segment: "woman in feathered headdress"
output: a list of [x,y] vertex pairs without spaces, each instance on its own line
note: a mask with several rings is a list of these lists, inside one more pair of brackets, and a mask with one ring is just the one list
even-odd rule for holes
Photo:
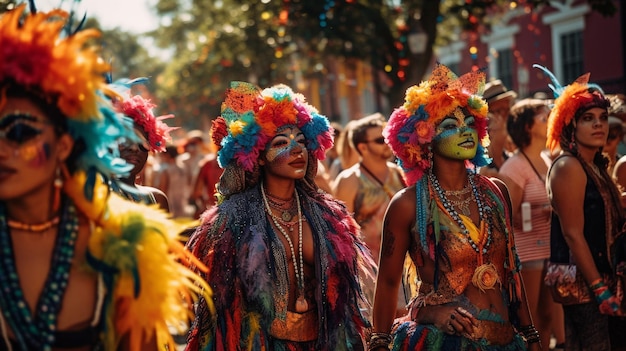
[[107,179],[110,175],[128,172],[130,168],[119,156],[116,142],[122,138],[136,140],[131,121],[117,113],[109,101],[105,76],[110,67],[98,56],[97,47],[90,45],[99,33],[93,30],[64,33],[69,14],[60,10],[25,13],[25,4],[0,16],[0,288],[0,324],[2,332],[1,350],[147,350],[174,346],[168,327],[185,321],[190,317],[189,306],[198,294],[208,295],[210,290],[202,280],[183,265],[194,259],[175,237],[182,228],[169,220],[164,212],[127,201],[108,191]]
[[364,350],[363,339],[368,322],[362,317],[360,308],[363,304],[359,280],[359,269],[372,268],[373,261],[358,238],[358,227],[343,205],[318,189],[314,182],[318,162],[333,143],[332,132],[327,119],[305,101],[304,97],[283,84],[262,90],[248,83],[232,82],[222,106],[222,114],[213,123],[212,134],[215,144],[219,145],[218,160],[224,171],[217,186],[220,196],[220,203],[203,214],[202,225],[190,238],[188,245],[209,269],[205,277],[214,290],[223,292],[213,300],[216,308],[215,320],[203,305],[197,310],[187,350]]
[[[624,315],[624,311],[614,293],[619,293],[611,283],[616,281],[614,276],[615,262],[609,249],[620,231],[623,215],[617,188],[607,172],[609,161],[601,152],[609,133],[608,111],[609,103],[600,87],[589,82],[589,72],[564,88],[549,69],[536,64],[553,82],[549,85],[556,98],[548,119],[547,147],[552,151],[561,149],[548,171],[547,188],[553,210],[551,240],[551,254],[546,279],[547,284],[555,287],[554,292],[564,291],[568,293],[569,303],[553,293],[556,301],[563,304],[566,335],[565,349],[607,350],[625,346],[623,336],[626,331],[626,320],[608,316]],[[584,286],[581,295],[555,286],[564,281],[579,282],[569,286]]]
[[111,189],[123,197],[133,201],[148,204],[158,204],[161,209],[179,215],[179,211],[171,211],[170,201],[166,194],[158,188],[136,183],[139,175],[143,173],[150,153],[154,154],[166,151],[166,144],[171,141],[170,132],[178,128],[168,126],[163,120],[175,117],[173,115],[155,116],[153,109],[157,107],[153,102],[139,95],[132,95],[131,90],[134,85],[146,82],[148,78],[137,78],[132,80],[126,79],[121,79],[108,85],[118,94],[111,97],[116,110],[132,120],[134,132],[139,140],[128,139],[121,142],[119,146],[120,157],[132,166],[128,173],[124,175],[114,175],[111,184]]
[[[405,172],[408,186],[394,197],[388,207],[383,225],[383,235],[373,314],[373,331],[368,350],[461,350],[523,350],[527,347],[522,336],[536,349],[539,337],[533,325],[523,291],[519,260],[515,251],[511,230],[510,205],[506,188],[500,180],[487,178],[476,173],[476,167],[486,165],[485,148],[487,141],[487,104],[481,96],[484,85],[484,73],[472,72],[458,77],[445,66],[438,63],[429,79],[407,90],[405,103],[393,112],[383,133]],[[419,290],[409,304],[409,314],[394,321],[397,292],[401,282],[404,260],[408,253],[416,267]]]

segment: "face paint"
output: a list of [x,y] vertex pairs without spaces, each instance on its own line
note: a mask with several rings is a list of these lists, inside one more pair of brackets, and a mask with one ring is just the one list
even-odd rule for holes
[[37,168],[43,166],[50,157],[50,147],[48,143],[42,142],[37,143],[23,146],[17,149],[15,153],[17,157],[18,156],[23,160],[27,162],[30,167]]
[[436,129],[436,135],[433,140],[434,151],[440,155],[452,159],[463,160],[472,159],[476,154],[478,144],[478,140],[477,132],[474,126],[475,117],[470,115],[466,117],[462,110],[457,108],[452,114],[439,123]]
[[265,168],[267,173],[275,176],[298,179],[302,177],[306,172],[308,160],[308,152],[305,146],[306,140],[302,132],[296,127],[285,128],[285,129],[277,134],[270,142],[265,155],[266,163]]
[[270,142],[270,146],[266,153],[266,157],[268,162],[274,162],[278,158],[285,158],[290,155],[294,148],[304,148],[304,137],[302,133],[296,135],[294,130],[287,133],[277,134],[274,139]]
[[4,115],[0,120],[0,137],[14,146],[20,146],[34,139],[43,133],[43,128],[41,128],[47,124],[45,121],[38,120],[35,116],[17,111]]

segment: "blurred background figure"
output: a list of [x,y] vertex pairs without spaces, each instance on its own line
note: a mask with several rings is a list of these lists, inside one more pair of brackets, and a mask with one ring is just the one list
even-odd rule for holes
[[191,197],[192,191],[199,173],[201,164],[206,152],[206,148],[203,136],[203,132],[200,130],[191,130],[186,135],[184,139],[181,143],[182,150],[179,150],[178,162],[183,166],[185,173],[185,182],[177,185],[184,189],[184,195],[188,202],[185,209],[186,215],[193,216],[194,212],[193,200]]
[[350,120],[344,127],[342,131],[335,139],[335,147],[337,151],[337,158],[332,163],[329,170],[329,180],[332,186],[340,172],[356,164],[359,160],[359,156],[358,154],[351,144],[351,131],[357,120]]
[[[198,218],[202,212],[216,204],[216,186],[223,171],[222,171],[217,160],[217,146],[211,141],[208,148],[208,152],[204,157],[201,163],[199,172],[194,183],[194,186],[191,194],[190,201],[193,205],[195,209],[194,218]],[[209,140],[212,140],[211,134]]]
[[186,178],[185,170],[178,158],[178,148],[174,145],[167,145],[165,152],[160,155],[160,170],[158,176],[159,189],[167,196],[171,213],[174,218],[187,217],[189,213],[184,209],[187,205],[187,199],[184,187],[180,185],[185,184]]
[[[626,144],[624,141],[624,127],[626,120],[626,95],[622,94],[609,94],[611,95],[606,95],[610,102],[609,111],[609,123],[618,124],[614,119],[618,119],[621,121],[622,129],[622,137],[617,141],[616,152],[618,158],[610,174],[616,183],[621,194],[621,202],[623,207],[626,208],[626,155]],[[609,141],[607,139],[607,144],[610,149]],[[609,132],[609,139],[611,136],[611,132]],[[606,145],[604,151],[607,152]]]
[[155,187],[143,185],[139,175],[143,172],[150,153],[159,153],[165,151],[165,145],[171,138],[169,132],[177,128],[170,127],[162,120],[173,117],[173,115],[155,116],[153,110],[156,106],[149,100],[139,95],[132,96],[131,91],[132,86],[147,81],[144,77],[133,80],[122,79],[108,85],[114,90],[123,95],[121,100],[113,98],[114,107],[133,121],[134,130],[140,141],[126,140],[119,144],[120,157],[133,166],[132,170],[126,175],[118,177],[111,182],[111,189],[122,196],[130,200],[147,204],[159,204],[160,208],[169,211],[169,202],[164,192]]
[[547,129],[547,120],[550,110],[546,100],[536,99],[523,99],[512,106],[507,122],[507,132],[518,150],[502,164],[500,172],[508,187],[513,211],[513,230],[517,252],[522,264],[522,273],[528,304],[536,327],[540,335],[542,345],[549,345],[553,333],[559,350],[563,350],[565,337],[562,306],[554,302],[548,287],[544,284],[545,270],[545,262],[550,256],[550,235],[551,209],[545,185],[545,180],[551,160],[546,151]]
[[[381,240],[381,232],[384,215],[390,200],[396,192],[404,188],[403,173],[399,166],[391,162],[393,155],[391,148],[386,144],[382,132],[386,122],[385,117],[379,113],[360,118],[351,126],[350,133],[352,146],[359,156],[359,161],[351,167],[342,171],[338,176],[334,184],[333,191],[335,198],[344,202],[348,210],[361,227],[361,234],[374,259],[378,262]],[[369,301],[373,301],[375,286],[375,280],[365,282],[364,292]],[[397,308],[401,316],[405,311],[405,307],[408,302],[408,297],[404,295],[404,291],[400,289]]]
[[608,119],[609,125],[609,132],[607,137],[607,141],[603,149],[603,154],[607,157],[609,162],[607,170],[610,175],[612,175],[615,166],[617,162],[622,156],[623,154],[619,153],[618,148],[619,144],[622,142],[624,135],[624,127],[621,119],[610,114]]
[[505,160],[509,157],[512,150],[506,124],[510,108],[513,104],[517,96],[516,92],[509,90],[504,85],[501,80],[496,79],[485,84],[484,98],[487,102],[489,111],[488,116],[488,132],[490,143],[487,149],[488,155],[492,160],[489,165],[480,168],[479,172],[484,175],[491,176],[497,176],[501,167]]

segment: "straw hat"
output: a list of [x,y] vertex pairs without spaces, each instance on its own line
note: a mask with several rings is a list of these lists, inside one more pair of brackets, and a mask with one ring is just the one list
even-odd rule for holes
[[501,80],[497,79],[485,84],[485,88],[484,92],[483,97],[488,103],[492,103],[510,97],[514,99],[518,96],[514,91],[506,89]]

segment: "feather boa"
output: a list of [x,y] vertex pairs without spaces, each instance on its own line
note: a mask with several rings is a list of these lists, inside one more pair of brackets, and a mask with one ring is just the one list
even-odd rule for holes
[[[191,251],[205,263],[209,270],[204,276],[214,291],[222,292],[214,298],[216,309],[215,319],[203,311],[207,307],[202,307],[196,313],[188,350],[272,350],[282,348],[282,343],[269,335],[269,328],[277,313],[274,295],[278,279],[271,247],[274,234],[264,212],[259,185],[241,193],[232,195],[222,203],[203,214],[201,227],[193,234],[187,244]],[[315,269],[318,281],[316,295],[319,316],[325,316],[319,323],[318,350],[326,350],[332,346],[333,350],[364,350],[363,338],[369,323],[362,317],[359,307],[363,299],[358,278],[360,270],[367,270],[371,275],[375,264],[363,243],[357,238],[358,226],[343,206],[328,196],[316,194],[315,198],[305,195],[303,203],[304,212],[313,232],[316,249]],[[203,315],[211,320],[203,320]]]
[[160,345],[168,345],[172,350],[175,346],[168,327],[180,327],[193,317],[190,306],[200,297],[208,303],[207,308],[212,311],[210,287],[187,266],[194,265],[199,271],[206,270],[205,266],[191,255],[184,247],[177,233],[188,227],[190,223],[180,223],[169,219],[168,214],[154,206],[148,206],[128,201],[110,192],[104,180],[98,177],[94,183],[93,196],[88,200],[84,195],[85,183],[88,177],[84,172],[78,172],[65,181],[64,190],[75,202],[78,209],[96,224],[91,235],[88,250],[88,260],[91,266],[102,275],[107,294],[105,309],[105,350],[115,350],[123,336],[128,336],[131,350],[141,350],[143,343],[152,338]]

